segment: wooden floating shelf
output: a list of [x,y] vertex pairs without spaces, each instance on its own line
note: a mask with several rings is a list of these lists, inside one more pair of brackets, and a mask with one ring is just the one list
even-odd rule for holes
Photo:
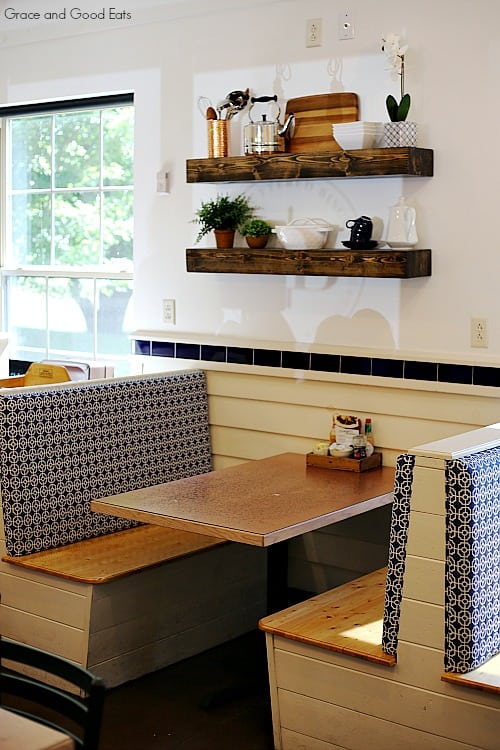
[[232,157],[193,159],[187,160],[187,183],[220,182],[240,182],[266,180],[287,180],[394,176],[433,177],[433,150],[420,148],[380,148],[370,149],[289,153],[280,152],[272,154],[252,155]]
[[396,250],[390,249],[361,250],[325,249],[308,251],[304,250],[286,250],[278,248],[252,249],[239,247],[228,249],[204,248],[191,248],[186,250],[186,266],[188,272],[209,273],[230,273],[325,276],[385,278],[398,278],[402,279],[431,276],[431,249],[421,249]]

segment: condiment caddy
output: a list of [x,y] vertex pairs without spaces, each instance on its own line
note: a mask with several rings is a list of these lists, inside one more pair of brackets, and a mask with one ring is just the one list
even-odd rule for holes
[[364,423],[358,416],[340,414],[333,417],[330,433],[329,442],[317,443],[312,452],[306,454],[306,465],[311,466],[360,472],[381,466],[382,462],[382,454],[374,450],[374,442],[371,417],[366,417]]
[[327,456],[318,455],[313,452],[306,454],[306,466],[342,470],[354,472],[363,472],[367,470],[377,468],[382,465],[382,453],[375,451],[371,456],[359,459],[351,458],[342,458],[329,455]]

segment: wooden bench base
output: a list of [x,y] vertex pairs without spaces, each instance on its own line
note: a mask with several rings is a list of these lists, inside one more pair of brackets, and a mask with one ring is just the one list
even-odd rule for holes
[[21,558],[3,558],[0,567],[0,631],[4,635],[56,653],[90,669],[105,679],[107,687],[113,687],[188,657],[252,630],[266,608],[266,551],[208,537],[149,526],[143,526]]
[[476,670],[466,675],[441,674],[442,654],[428,647],[426,657],[409,641],[400,642],[397,661],[382,653],[381,646],[385,568],[361,578],[262,619],[259,625],[266,635],[275,750],[295,750],[303,748],[364,750],[374,744],[379,748],[416,748],[424,750],[494,750],[498,745],[497,727],[500,714],[500,655]]
[[[260,620],[259,626],[266,634],[266,641],[273,724],[274,746],[277,750],[294,750],[301,747],[335,750],[341,743],[330,743],[325,740],[333,734],[328,727],[332,726],[328,712],[332,709],[329,704],[330,688],[340,688],[335,670],[344,675],[365,670],[392,674],[396,659],[384,653],[381,646],[386,574],[385,567]],[[353,656],[359,664],[347,664],[345,660],[354,661]]]

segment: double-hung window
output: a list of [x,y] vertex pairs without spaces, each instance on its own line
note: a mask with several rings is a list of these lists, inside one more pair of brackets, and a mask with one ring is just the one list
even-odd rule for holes
[[125,372],[130,352],[129,334],[132,329],[131,300],[133,289],[133,163],[134,123],[132,94],[118,94],[102,97],[4,107],[0,108],[4,145],[5,188],[3,201],[2,296],[2,327],[9,335],[9,353],[12,358],[36,361],[44,359],[103,360],[114,364],[118,372]]

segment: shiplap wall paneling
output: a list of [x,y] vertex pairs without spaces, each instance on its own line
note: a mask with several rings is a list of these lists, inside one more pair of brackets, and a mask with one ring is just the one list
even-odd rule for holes
[[321,530],[305,534],[289,541],[289,582],[292,587],[305,591],[320,593],[382,567],[387,564],[391,506],[385,506],[329,526]]
[[1,563],[0,576],[0,632],[7,637],[28,642],[90,668],[105,679],[109,688],[209,648],[253,629],[266,608],[266,550],[235,544],[222,546],[106,583],[94,586]]
[[265,611],[265,550],[231,544],[211,550],[209,554],[195,555],[103,585],[95,587],[91,618],[88,666],[106,679],[109,685],[117,684],[147,671],[151,671],[175,662],[251,630]]
[[83,666],[87,664],[87,651],[92,587],[90,585],[26,570],[4,563],[0,563],[0,632],[6,637],[26,642],[64,657]]
[[[307,669],[304,669],[303,656],[276,649],[275,664],[280,703],[280,716],[283,727],[310,735],[318,739],[356,750],[396,748],[418,750],[433,750],[440,737],[447,738],[448,744],[441,742],[442,748],[459,747],[482,748],[486,750],[497,750],[499,709],[442,694],[436,691],[425,691],[403,683],[398,667],[390,668],[374,665],[367,670],[362,661],[338,654],[335,663],[307,656]],[[379,724],[379,735],[366,745],[370,726]],[[399,736],[408,744],[396,745],[394,738]],[[342,723],[350,735],[348,740],[343,735]],[[493,724],[497,730],[492,734]],[[438,676],[435,684],[440,685]]]
[[[84,631],[46,617],[37,616],[21,609],[2,606],[2,615],[0,623],[1,632],[5,637],[29,643],[36,647],[47,650],[77,663],[85,666],[87,640]],[[20,583],[20,598],[25,599],[23,588]]]
[[488,424],[500,417],[500,398],[487,395],[457,393],[419,389],[411,381],[372,385],[370,380],[353,376],[350,383],[314,379],[314,374],[294,377],[282,374],[264,375],[206,369],[210,404],[210,418],[216,467],[286,451],[307,452],[315,442],[328,438],[332,415],[339,412],[373,416],[375,443],[383,450],[385,464],[392,465],[399,453],[412,446],[456,434]]
[[[340,748],[354,750],[409,750],[478,750],[478,744],[451,740],[388,720],[365,714],[362,721],[359,720],[358,711],[342,706],[316,701],[306,696],[284,691],[282,698],[284,719],[287,723],[284,729],[282,750],[308,750],[314,746],[310,739],[322,741],[329,750]],[[293,734],[292,744],[287,744],[288,737]],[[496,750],[497,745],[491,745],[487,750]],[[297,744],[301,737],[303,745]]]

